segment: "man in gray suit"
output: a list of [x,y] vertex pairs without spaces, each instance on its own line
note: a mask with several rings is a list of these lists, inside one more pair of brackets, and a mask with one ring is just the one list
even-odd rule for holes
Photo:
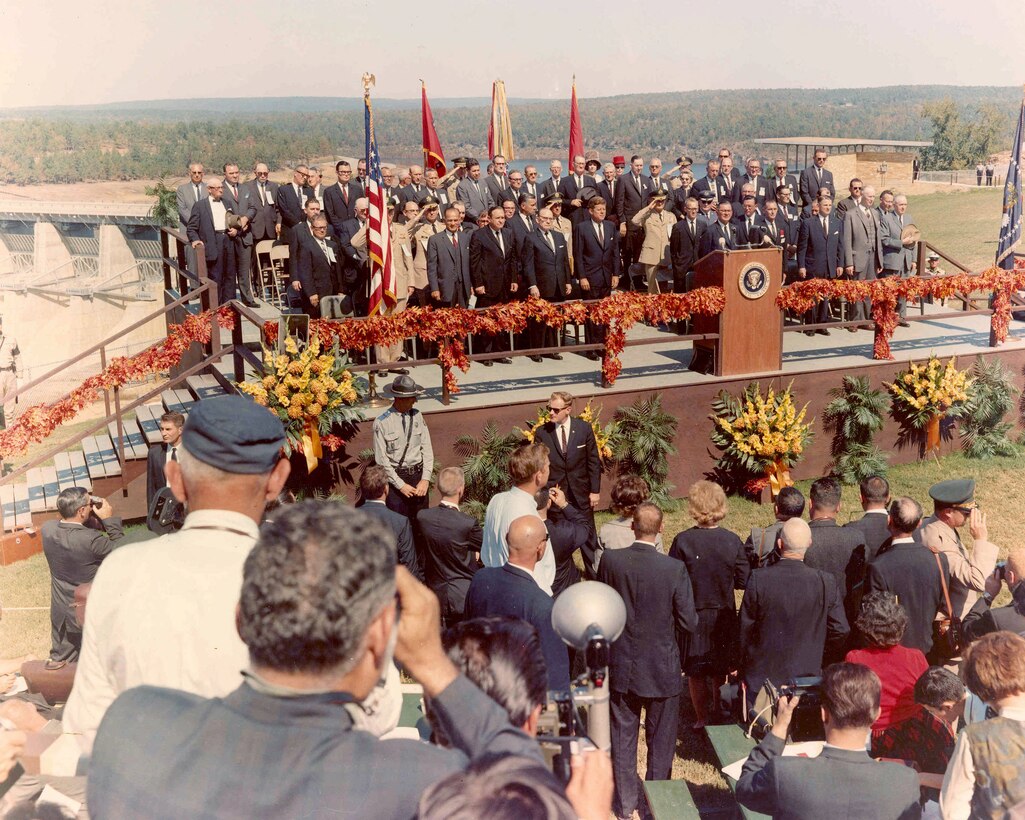
[[773,729],[750,754],[735,788],[738,801],[748,809],[770,815],[776,820],[856,820],[862,818],[887,818],[907,820],[921,816],[918,774],[912,769],[899,763],[874,761],[866,751],[866,743],[872,724],[880,714],[881,682],[873,671],[861,664],[839,663],[825,669],[821,685],[822,713],[825,732],[825,745],[818,757],[782,757],[791,720],[800,697],[781,698]]
[[243,188],[248,192],[249,199],[255,208],[255,215],[251,222],[250,233],[254,243],[266,240],[276,240],[280,229],[278,212],[275,206],[277,196],[278,184],[269,180],[269,168],[264,162],[257,162],[254,167],[254,179],[243,184]]
[[431,237],[427,244],[427,270],[430,294],[436,305],[446,307],[466,307],[472,291],[470,275],[469,249],[471,237],[471,232],[460,231],[462,216],[458,208],[451,206],[445,210],[444,219],[446,230]]
[[176,193],[177,208],[181,225],[181,230],[184,234],[193,207],[197,201],[207,196],[207,185],[203,182],[204,172],[204,167],[202,163],[196,162],[189,165],[189,181],[184,183],[177,188]]
[[[917,266],[914,256],[914,241],[905,246],[902,237],[903,229],[912,222],[907,213],[907,197],[903,195],[895,195],[885,190],[880,196],[879,218],[881,243],[883,251],[883,269],[879,278],[890,277],[906,278],[914,273]],[[901,296],[897,305],[901,326],[908,327],[906,319],[906,300]]]
[[459,182],[457,190],[457,198],[466,205],[466,218],[476,223],[481,213],[486,213],[496,204],[492,198],[485,181],[481,179],[481,171],[479,162],[475,159],[470,159],[467,166],[467,175]]
[[[858,204],[848,209],[844,217],[841,235],[843,242],[843,265],[846,278],[864,281],[874,281],[882,270],[883,251],[881,241],[881,233],[878,215],[873,207],[875,200],[875,190],[871,187],[865,187],[862,192],[862,199]],[[847,318],[851,321],[871,319],[871,303],[868,299],[852,304],[852,314]],[[857,328],[848,326],[847,331],[855,332]]]

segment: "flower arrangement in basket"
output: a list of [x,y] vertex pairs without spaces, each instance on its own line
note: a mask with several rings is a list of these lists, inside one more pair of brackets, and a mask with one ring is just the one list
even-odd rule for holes
[[[594,434],[600,459],[604,470],[611,462],[618,439],[619,429],[619,422],[613,421],[603,427],[600,422],[601,405],[593,406],[589,400],[583,411],[577,417],[590,425]],[[525,429],[515,428],[530,442],[534,442],[536,431],[550,420],[550,414],[546,407],[539,407],[536,418],[527,422]]]
[[745,490],[756,494],[769,485],[774,498],[783,486],[793,486],[789,470],[800,458],[813,437],[810,421],[806,423],[807,404],[798,411],[790,386],[778,393],[772,389],[763,397],[758,382],[751,382],[738,398],[722,390],[712,404],[712,443],[722,451],[716,466],[737,482],[745,473],[749,478],[744,485]]
[[956,366],[956,357],[951,357],[944,366],[935,355],[931,355],[925,364],[909,363],[909,369],[898,373],[894,381],[887,385],[892,395],[892,407],[894,415],[906,429],[925,431],[926,435],[924,454],[938,453],[941,436],[941,421],[945,418],[956,418],[962,414],[973,393],[973,381],[967,370],[959,371]]
[[286,436],[285,453],[301,452],[306,456],[308,469],[314,470],[325,446],[333,452],[345,442],[339,436],[331,433],[336,426],[354,423],[363,419],[363,412],[355,406],[365,394],[365,383],[351,374],[347,356],[339,351],[337,342],[327,353],[323,352],[320,340],[312,335],[308,344],[301,347],[294,336],[284,341],[284,352],[276,354],[264,346],[262,378],[237,384],[238,388],[279,417],[284,425]]

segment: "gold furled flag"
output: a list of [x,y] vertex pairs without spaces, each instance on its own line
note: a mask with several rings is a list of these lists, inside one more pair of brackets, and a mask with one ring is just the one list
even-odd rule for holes
[[515,160],[515,150],[513,144],[510,115],[506,95],[504,81],[497,80],[493,83],[492,100],[492,107],[488,135],[488,146],[489,160],[497,155],[502,155],[509,161]]

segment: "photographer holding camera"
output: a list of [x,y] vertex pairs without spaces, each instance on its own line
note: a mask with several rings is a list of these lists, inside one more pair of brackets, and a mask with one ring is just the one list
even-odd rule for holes
[[825,745],[818,757],[782,756],[792,717],[801,697],[781,698],[773,729],[750,754],[735,788],[738,801],[749,809],[789,820],[840,820],[872,817],[880,820],[921,817],[918,776],[913,769],[896,763],[875,761],[866,753],[866,742],[870,729],[880,712],[881,683],[875,673],[862,664],[836,663],[825,669],[821,687],[821,711],[825,732]]
[[[1006,561],[998,562],[994,571],[986,580],[984,595],[978,599],[963,621],[964,636],[967,641],[974,641],[983,635],[998,631],[1005,630],[1021,635],[1025,632],[1025,562],[1025,548],[1019,548],[1009,551]],[[1011,594],[1011,603],[991,610],[990,605],[1000,592],[1005,581]]]
[[108,501],[91,495],[85,488],[73,487],[64,490],[58,495],[57,506],[62,520],[45,522],[41,529],[44,553],[51,573],[51,661],[77,662],[82,642],[82,631],[76,620],[74,608],[75,587],[93,580],[101,563],[123,536],[121,519],[113,516],[113,511]]

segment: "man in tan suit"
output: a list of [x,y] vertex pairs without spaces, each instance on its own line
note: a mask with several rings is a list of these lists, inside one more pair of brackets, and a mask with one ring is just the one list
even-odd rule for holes
[[410,244],[413,250],[413,269],[411,302],[426,308],[430,303],[428,288],[427,263],[427,243],[432,236],[446,229],[440,217],[440,205],[433,195],[426,197],[421,206],[424,212],[412,231]]
[[633,224],[644,229],[644,235],[637,261],[645,267],[648,294],[656,294],[660,293],[657,278],[658,269],[665,261],[669,246],[670,233],[677,220],[673,214],[665,210],[668,192],[660,188],[652,191],[648,204],[635,214],[631,219]]
[[[980,593],[984,592],[986,579],[994,572],[999,548],[988,540],[986,517],[973,500],[975,485],[974,479],[953,479],[937,483],[928,490],[934,502],[934,515],[923,521],[921,532],[923,543],[933,551],[945,553],[949,566],[951,603],[955,616],[963,619],[976,602]],[[956,530],[967,522],[974,541],[973,552],[969,554]]]

